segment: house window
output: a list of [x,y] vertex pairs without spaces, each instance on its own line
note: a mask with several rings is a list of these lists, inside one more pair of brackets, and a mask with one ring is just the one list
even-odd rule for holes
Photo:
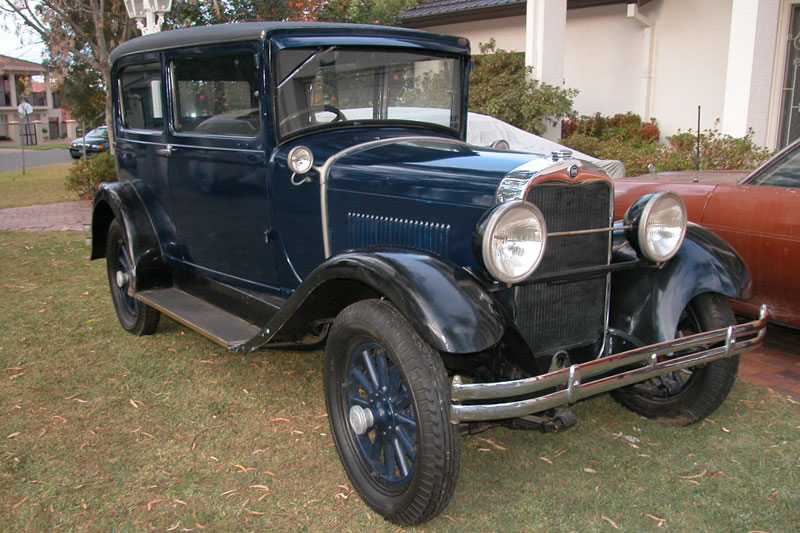
[[779,135],[779,146],[784,147],[800,136],[800,4],[791,6],[791,18],[787,46],[784,80],[782,91],[781,124]]

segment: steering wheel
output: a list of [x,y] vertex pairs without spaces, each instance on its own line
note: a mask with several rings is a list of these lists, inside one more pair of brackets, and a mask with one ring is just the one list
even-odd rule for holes
[[316,113],[323,111],[334,113],[335,117],[329,123],[348,120],[341,110],[329,104],[324,104],[321,108],[317,107],[310,107],[297,111],[282,119],[279,123],[279,127],[282,128],[286,124],[304,115],[308,115],[311,119],[311,124],[316,124]]

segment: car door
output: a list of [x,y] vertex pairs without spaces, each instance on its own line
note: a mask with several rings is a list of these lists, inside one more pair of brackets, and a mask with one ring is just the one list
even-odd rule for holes
[[797,279],[800,268],[800,174],[800,150],[796,150],[741,185],[720,185],[714,192],[704,213],[702,224],[718,234],[732,245],[742,256],[750,269],[753,280],[754,295],[751,301],[757,305],[765,302],[778,320],[800,319],[800,284]]
[[261,98],[263,91],[260,48],[255,44],[174,51],[166,56],[169,64],[171,117],[169,132],[169,180],[172,194],[174,217],[183,251],[183,260],[187,266],[220,281],[257,288],[274,288],[276,284],[274,256],[269,238],[270,216]]

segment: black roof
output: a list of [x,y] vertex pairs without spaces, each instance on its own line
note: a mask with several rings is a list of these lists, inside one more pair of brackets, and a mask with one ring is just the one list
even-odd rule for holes
[[112,63],[124,56],[136,53],[149,52],[202,45],[260,41],[273,34],[280,33],[288,33],[299,35],[337,34],[409,37],[451,44],[458,38],[441,36],[432,33],[404,28],[397,28],[365,24],[352,24],[309,22],[247,22],[193,27],[171,30],[143,36],[125,42],[112,51],[110,58]]

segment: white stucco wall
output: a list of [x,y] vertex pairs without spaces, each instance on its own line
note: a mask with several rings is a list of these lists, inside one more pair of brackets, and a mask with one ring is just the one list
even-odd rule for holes
[[457,23],[427,27],[423,30],[439,33],[462,36],[470,40],[472,53],[476,55],[480,53],[479,43],[488,43],[494,37],[497,44],[497,48],[512,51],[525,52],[525,15],[500,18],[476,22]]
[[575,107],[580,114],[590,115],[595,113],[610,114],[632,111],[642,114],[644,110],[638,109],[641,70],[640,63],[643,33],[641,24],[626,17],[626,5],[615,5],[603,7],[568,10],[565,39],[564,66],[565,86],[579,89],[580,93],[574,100]]

